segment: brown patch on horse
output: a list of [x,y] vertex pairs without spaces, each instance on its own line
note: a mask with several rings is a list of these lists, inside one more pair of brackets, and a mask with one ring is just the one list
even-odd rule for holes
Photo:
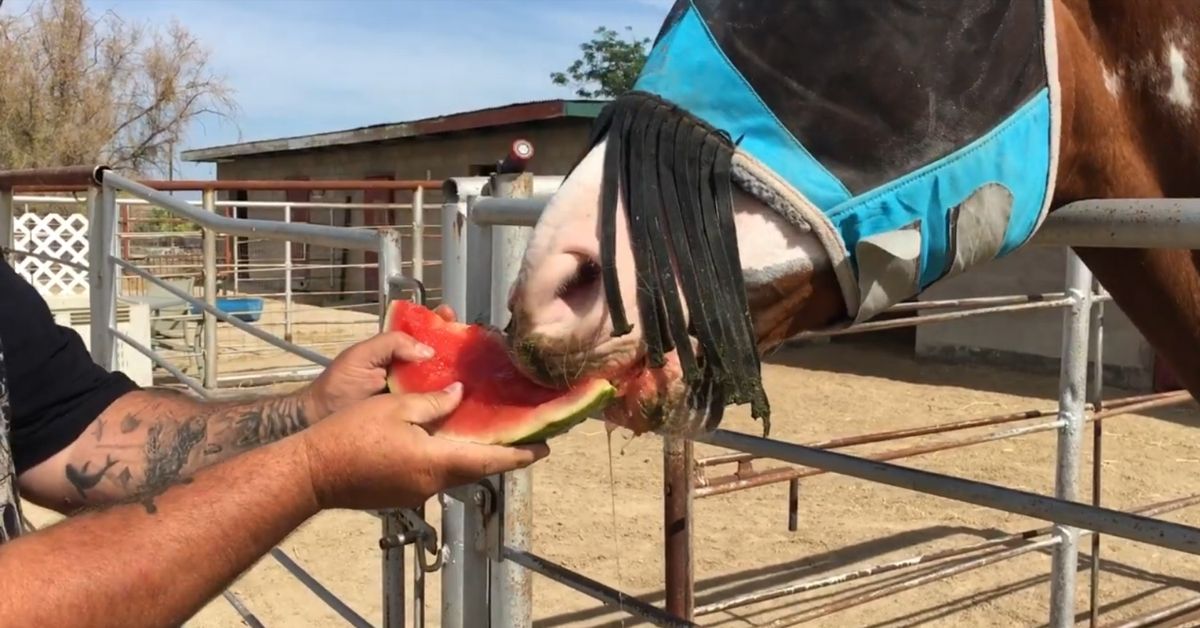
[[830,267],[810,272],[804,272],[782,277],[768,284],[747,286],[748,304],[753,317],[753,323],[759,351],[764,352],[803,331],[825,327],[846,316],[846,308],[836,276]]
[[[1200,139],[1196,117],[1200,94],[1190,110],[1171,100],[1169,47],[1200,38],[1200,4],[1162,0],[1140,0],[1134,3],[1112,0],[1062,0],[1056,12],[1063,100],[1063,145],[1054,208],[1082,199],[1182,197],[1200,195]],[[1194,397],[1200,396],[1200,255],[1190,250],[1106,249],[1079,248],[1075,250],[1155,350],[1163,357]],[[1187,63],[1196,66],[1196,54],[1188,54]],[[1111,87],[1115,76],[1118,81],[1115,95]]]

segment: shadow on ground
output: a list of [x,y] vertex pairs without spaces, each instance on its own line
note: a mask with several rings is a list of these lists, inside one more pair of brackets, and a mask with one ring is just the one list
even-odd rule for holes
[[[977,364],[920,358],[913,355],[911,345],[893,342],[873,342],[864,338],[847,338],[826,344],[797,344],[783,347],[765,357],[763,362],[781,366],[903,382],[923,386],[949,386],[1043,399],[1050,408],[1058,401],[1058,379],[1056,375],[1040,372],[1029,372],[988,364]],[[1144,411],[1137,414],[1190,427],[1200,427],[1200,409],[1192,402],[1181,406]],[[1129,390],[1107,385],[1104,398],[1110,400],[1127,396],[1147,394],[1146,390]],[[994,377],[997,370],[1004,371],[1005,377]]]
[[[906,532],[794,560],[696,581],[696,607],[789,584],[797,581],[842,573],[866,566],[858,564],[899,549],[956,535],[971,535],[982,541],[1010,535],[1006,530],[947,526],[936,526]],[[837,612],[884,597],[895,587],[918,577],[930,577],[937,572],[964,565],[983,556],[1019,546],[1027,541],[1015,540],[983,552],[898,570],[800,594],[783,596],[751,606],[735,608],[697,618],[697,623],[707,626],[738,626],[753,625],[796,626],[823,619],[837,623]],[[1046,585],[1049,581],[1048,574],[997,585],[987,590],[960,596],[950,601],[911,610],[865,628],[910,627],[950,616],[971,606],[1002,598],[1023,590]],[[1100,605],[1100,617],[1165,590],[1176,587],[1200,592],[1200,581],[1155,573],[1101,557],[1100,572],[1159,585],[1142,592]],[[626,618],[603,605],[534,621],[535,628],[553,628],[576,625],[591,620],[631,627],[649,625],[641,621]],[[1079,583],[1084,588],[1091,563],[1086,540],[1081,545],[1079,561]],[[662,589],[637,596],[641,601],[661,607],[666,597]],[[1080,622],[1087,619],[1088,611],[1085,607],[1078,615]],[[1052,547],[1034,551],[1049,557]]]

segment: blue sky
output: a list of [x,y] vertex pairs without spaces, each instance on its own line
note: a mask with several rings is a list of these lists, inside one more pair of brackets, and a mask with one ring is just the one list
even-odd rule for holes
[[[672,2],[668,0],[85,0],[92,12],[110,10],[131,21],[165,24],[176,17],[210,49],[212,67],[227,77],[241,109],[235,124],[197,124],[181,149],[327,131],[457,112],[520,101],[573,96],[571,89],[551,85],[548,73],[564,69],[579,53],[578,47],[600,25],[620,30],[629,25],[638,36],[653,37]],[[180,177],[211,178],[211,165],[184,164]],[[0,11],[8,13],[28,5],[28,0],[5,0]]]

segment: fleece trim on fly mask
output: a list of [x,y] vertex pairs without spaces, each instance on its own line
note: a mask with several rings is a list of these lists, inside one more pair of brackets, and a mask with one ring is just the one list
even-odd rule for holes
[[1051,0],[915,0],[903,3],[830,0],[679,0],[670,12],[633,90],[668,102],[733,140],[732,179],[799,227],[814,230],[833,260],[851,321],[866,320],[945,277],[1009,253],[1025,243],[1045,219],[1052,195],[1058,155],[1058,78]]

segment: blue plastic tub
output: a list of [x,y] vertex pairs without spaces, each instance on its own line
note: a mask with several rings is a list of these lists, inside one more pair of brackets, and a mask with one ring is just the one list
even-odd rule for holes
[[[217,297],[216,302],[217,309],[244,322],[252,323],[260,320],[264,307],[262,298],[256,297]],[[193,314],[202,314],[203,309],[194,304],[191,309]]]

